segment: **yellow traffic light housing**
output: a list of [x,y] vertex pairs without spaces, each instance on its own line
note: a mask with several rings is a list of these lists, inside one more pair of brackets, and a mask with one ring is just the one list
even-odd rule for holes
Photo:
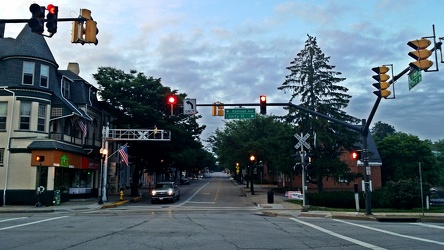
[[384,65],[383,66],[371,68],[378,75],[373,75],[373,79],[374,79],[379,82],[373,84],[373,86],[377,88],[379,90],[372,92],[376,95],[380,97],[386,98],[392,93],[387,89],[392,85],[387,81],[391,78],[390,77],[387,73],[389,72],[390,68]]
[[217,106],[215,104],[217,103],[213,103],[212,110],[212,116],[216,116],[217,114]]
[[416,61],[410,63],[409,65],[414,68],[420,70],[426,70],[430,68],[433,64],[433,62],[426,59],[432,55],[432,51],[431,50],[427,50],[427,47],[431,45],[431,41],[425,38],[421,38],[421,39],[409,41],[407,45],[411,47],[415,50],[408,53],[408,55],[415,59]]
[[224,104],[219,102],[217,108],[217,116],[224,116],[224,107],[225,106],[221,105],[220,104]]
[[99,31],[97,27],[97,22],[93,20],[92,16],[91,15],[91,11],[87,9],[81,9],[80,12],[80,17],[84,18],[87,20],[85,21],[73,21],[72,26],[72,35],[71,42],[74,43],[80,43],[83,45],[86,43],[92,43],[96,45],[98,44],[98,40],[97,37],[96,37]]

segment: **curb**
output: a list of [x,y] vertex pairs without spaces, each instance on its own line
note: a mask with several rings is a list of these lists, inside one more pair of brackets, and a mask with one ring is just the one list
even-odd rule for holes
[[101,209],[111,208],[123,205],[130,202],[137,202],[141,200],[142,198],[142,196],[138,196],[133,198],[132,199],[119,201],[111,204],[107,204],[102,206]]

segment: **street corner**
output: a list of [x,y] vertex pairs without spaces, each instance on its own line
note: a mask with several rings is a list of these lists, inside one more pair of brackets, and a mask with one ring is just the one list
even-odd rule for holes
[[137,197],[126,199],[121,200],[108,204],[106,204],[102,205],[101,209],[112,208],[120,206],[126,204],[130,202],[137,202],[141,200],[142,200],[142,196],[137,196]]

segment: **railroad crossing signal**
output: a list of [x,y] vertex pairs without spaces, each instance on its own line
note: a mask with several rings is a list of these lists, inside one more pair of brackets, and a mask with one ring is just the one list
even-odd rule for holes
[[305,134],[304,137],[301,133],[301,135],[295,134],[294,137],[299,140],[297,144],[295,146],[296,149],[301,149],[302,152],[304,147],[309,150],[311,147],[306,141],[309,137],[310,136],[309,134]]

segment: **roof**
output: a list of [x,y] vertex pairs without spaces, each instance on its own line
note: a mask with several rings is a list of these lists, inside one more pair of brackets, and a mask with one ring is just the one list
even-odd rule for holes
[[30,143],[27,148],[31,150],[58,150],[62,151],[75,153],[83,155],[86,155],[86,153],[82,148],[57,141],[52,140],[49,140],[45,141],[34,141]]
[[[38,59],[42,59],[53,63],[58,66],[54,57],[44,37],[44,36],[37,34],[32,32],[27,23],[19,34],[16,39],[10,38],[4,38],[0,39],[0,48],[2,48],[0,51],[0,59],[7,57],[30,57]],[[29,42],[32,41],[32,43]]]

